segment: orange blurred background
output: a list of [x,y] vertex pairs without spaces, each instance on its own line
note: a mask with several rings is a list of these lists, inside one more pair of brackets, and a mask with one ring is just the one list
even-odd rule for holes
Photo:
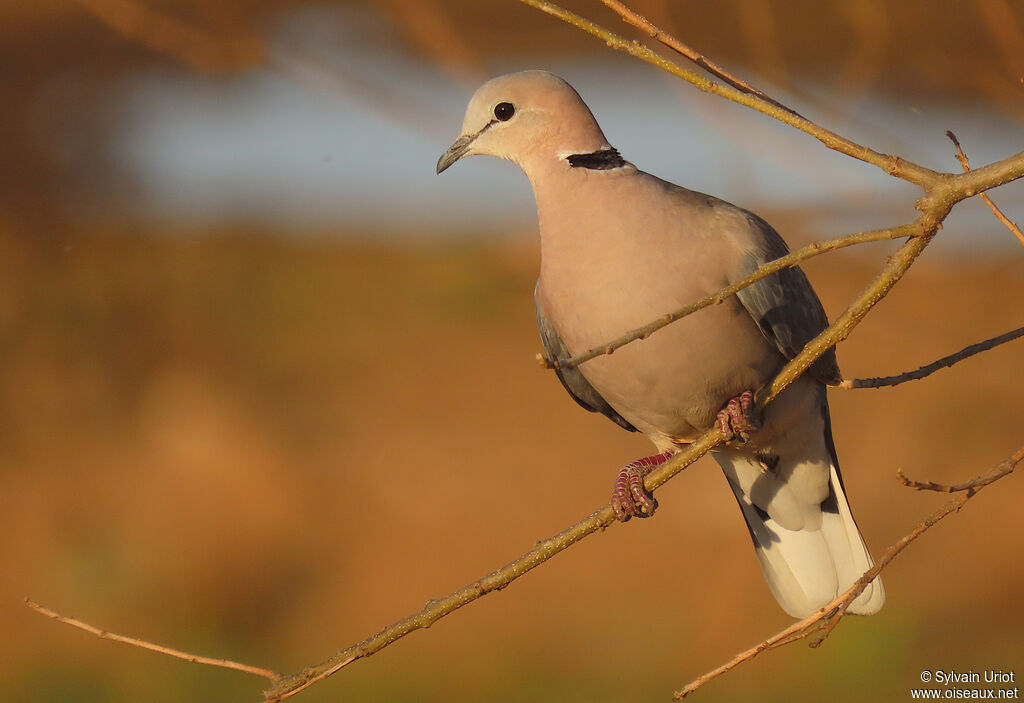
[[[517,214],[501,210],[502,191],[432,208],[417,184],[432,178],[433,161],[456,133],[465,101],[477,81],[513,66],[569,65],[596,88],[625,89],[618,67],[632,61],[522,4],[387,0],[316,7],[378,29],[341,61],[317,55],[301,2],[9,1],[0,4],[2,171],[0,175],[0,549],[0,696],[13,702],[259,700],[263,681],[126,648],[45,620],[22,605],[25,596],[105,628],[200,653],[290,672],[321,659],[512,559],[606,501],[617,467],[649,451],[648,442],[578,408],[533,357],[539,349],[531,297],[538,252],[527,200]],[[517,582],[304,692],[298,700],[666,701],[673,690],[788,624],[763,582],[741,517],[715,464],[706,458],[659,491],[660,514],[589,538]],[[673,3],[649,0],[635,7],[722,63],[830,126],[847,126],[870,144],[897,128],[871,112],[836,114],[829,105],[897,105],[892,114],[986,115],[997,128],[957,133],[976,165],[1017,152],[1024,115],[1024,9],[1009,0],[978,0],[944,7],[913,1]],[[1024,669],[1024,538],[1016,522],[1023,489],[1013,475],[991,487],[908,549],[884,574],[889,600],[881,615],[844,621],[819,650],[796,644],[764,655],[694,694],[705,701],[907,700],[923,669]],[[123,157],[128,124],[145,136],[146,99],[192,109],[195,92],[217,86],[194,120],[210,122],[240,84],[266,72],[296,91],[324,91],[410,134],[410,169],[399,198],[421,208],[393,221],[369,211],[267,214],[257,195],[236,196],[252,208],[196,216]],[[876,557],[945,500],[899,486],[896,468],[917,479],[954,482],[978,475],[1024,442],[1024,353],[1018,340],[923,380],[888,389],[831,392],[835,435],[851,502]],[[1023,324],[1024,249],[977,203],[948,221],[940,242],[838,350],[847,377],[896,374]],[[912,217],[913,192],[880,180],[806,209],[779,204],[757,177],[718,194],[756,209],[794,244],[844,233],[830,218],[844,208],[881,226]],[[869,281],[892,246],[874,245],[814,259],[804,267],[833,317]],[[392,189],[369,160],[327,159],[328,146],[307,160],[342,171],[339,188]],[[746,140],[722,122],[712,173],[785,142]],[[1024,191],[1017,182],[991,194],[1013,217],[1024,220]],[[417,93],[409,62],[408,56],[449,91],[440,99]],[[958,169],[941,131],[929,135],[929,166]],[[461,176],[429,185],[452,196],[483,171],[475,163]],[[847,162],[829,157],[816,179],[845,183]],[[568,6],[627,32],[598,2]],[[158,158],[191,146],[171,141]],[[396,158],[382,142],[376,160]],[[125,120],[127,102],[144,118]]]

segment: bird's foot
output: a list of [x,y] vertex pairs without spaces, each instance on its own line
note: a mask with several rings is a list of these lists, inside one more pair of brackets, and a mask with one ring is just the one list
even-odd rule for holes
[[754,394],[748,390],[729,401],[717,415],[717,425],[726,441],[738,438],[745,443],[751,434],[762,428],[759,419],[754,416]]
[[629,464],[621,469],[615,482],[611,500],[611,505],[618,520],[623,521],[627,520],[631,517],[648,517],[652,515],[657,507],[657,502],[644,486],[644,477],[656,467],[663,463],[673,455],[674,451],[668,451],[663,453],[639,459]]

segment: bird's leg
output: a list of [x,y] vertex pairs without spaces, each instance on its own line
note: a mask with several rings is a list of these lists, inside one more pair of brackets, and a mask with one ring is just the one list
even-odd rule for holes
[[621,521],[627,520],[631,517],[647,517],[652,516],[658,504],[644,486],[644,478],[648,473],[671,457],[675,453],[671,450],[663,453],[642,458],[627,465],[621,469],[615,482],[611,499],[611,504],[617,519]]
[[737,438],[745,442],[751,433],[761,429],[761,421],[753,415],[754,405],[754,394],[748,390],[729,401],[717,415],[717,425],[726,441]]

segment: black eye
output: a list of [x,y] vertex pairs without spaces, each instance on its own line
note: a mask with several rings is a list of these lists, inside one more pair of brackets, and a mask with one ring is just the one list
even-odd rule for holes
[[508,102],[501,102],[495,106],[493,111],[495,118],[501,121],[506,121],[512,118],[515,113],[515,109],[514,105]]

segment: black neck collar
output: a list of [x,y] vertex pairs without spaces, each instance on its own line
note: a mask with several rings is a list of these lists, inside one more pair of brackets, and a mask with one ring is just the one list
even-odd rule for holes
[[568,155],[566,159],[571,167],[576,168],[583,168],[591,170],[607,170],[621,167],[627,164],[616,149],[609,147],[589,153]]

